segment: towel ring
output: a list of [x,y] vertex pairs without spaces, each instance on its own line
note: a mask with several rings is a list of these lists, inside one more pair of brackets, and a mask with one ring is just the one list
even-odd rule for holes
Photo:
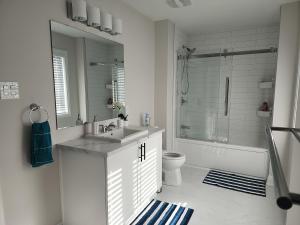
[[31,117],[32,113],[32,112],[37,111],[37,110],[41,112],[42,111],[46,113],[47,117],[46,121],[50,120],[49,119],[49,114],[47,110],[41,106],[38,106],[38,105],[34,103],[30,105],[30,109],[29,118],[32,124],[34,123],[34,122]]

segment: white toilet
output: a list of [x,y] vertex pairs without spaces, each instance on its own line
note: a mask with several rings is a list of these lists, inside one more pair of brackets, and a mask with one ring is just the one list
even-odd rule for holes
[[184,164],[185,160],[185,155],[181,153],[174,152],[170,152],[164,151],[163,154],[162,164],[163,170],[163,183],[166,185],[177,186],[181,185],[182,181],[181,175],[181,171],[180,169],[183,164]]

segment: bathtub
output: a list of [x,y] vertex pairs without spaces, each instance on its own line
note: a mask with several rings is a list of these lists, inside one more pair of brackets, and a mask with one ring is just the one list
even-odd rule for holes
[[186,154],[186,165],[189,166],[204,168],[211,168],[229,171],[238,173],[262,178],[267,179],[269,174],[269,163],[270,165],[269,155],[267,149],[234,145],[202,141],[185,139],[175,138],[174,142],[174,150]]

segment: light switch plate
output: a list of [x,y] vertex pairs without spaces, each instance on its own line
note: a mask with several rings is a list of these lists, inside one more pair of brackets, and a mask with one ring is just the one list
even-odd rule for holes
[[18,99],[19,97],[19,86],[18,82],[0,82],[0,99]]

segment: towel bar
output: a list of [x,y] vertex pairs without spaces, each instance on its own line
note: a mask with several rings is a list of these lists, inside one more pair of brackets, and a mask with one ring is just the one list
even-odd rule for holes
[[282,209],[283,209],[287,210],[291,208],[293,204],[295,204],[300,205],[300,194],[294,193],[289,192],[288,186],[283,172],[281,164],[276,145],[274,139],[272,135],[272,130],[275,131],[291,132],[300,143],[300,137],[298,133],[296,132],[300,132],[300,129],[295,128],[277,127],[271,127],[268,125],[266,125],[266,134],[269,146],[269,152],[271,163],[273,173],[275,193],[277,198],[277,205]]

